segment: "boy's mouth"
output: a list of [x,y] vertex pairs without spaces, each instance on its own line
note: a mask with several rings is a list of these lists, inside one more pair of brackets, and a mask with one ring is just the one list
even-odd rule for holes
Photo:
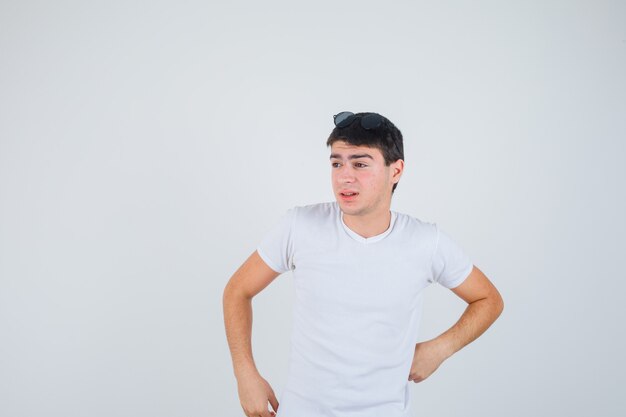
[[340,192],[341,199],[344,201],[351,201],[355,199],[360,194],[357,192],[351,192],[345,191],[347,192]]

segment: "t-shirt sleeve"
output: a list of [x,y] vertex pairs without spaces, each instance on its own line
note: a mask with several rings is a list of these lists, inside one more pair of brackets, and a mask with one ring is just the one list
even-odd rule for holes
[[448,234],[443,231],[435,223],[436,233],[436,239],[435,248],[432,259],[431,269],[433,280],[447,288],[454,288],[461,284],[468,276],[471,272],[473,268],[473,264],[471,260],[460,245],[455,242]]
[[289,270],[293,269],[293,248],[295,228],[296,208],[290,208],[282,217],[263,237],[256,249],[259,255],[270,268],[279,273],[283,273]]

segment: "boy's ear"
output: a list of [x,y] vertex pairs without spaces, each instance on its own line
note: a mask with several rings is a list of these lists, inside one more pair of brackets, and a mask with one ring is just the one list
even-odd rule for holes
[[402,159],[398,159],[397,161],[392,164],[393,175],[394,179],[398,179],[394,182],[396,183],[399,181],[404,169],[404,162]]

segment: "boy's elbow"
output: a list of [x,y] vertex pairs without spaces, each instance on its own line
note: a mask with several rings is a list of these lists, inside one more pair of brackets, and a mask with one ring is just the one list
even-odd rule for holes
[[502,297],[499,292],[496,293],[495,306],[496,318],[500,316],[502,313],[504,309],[504,302]]

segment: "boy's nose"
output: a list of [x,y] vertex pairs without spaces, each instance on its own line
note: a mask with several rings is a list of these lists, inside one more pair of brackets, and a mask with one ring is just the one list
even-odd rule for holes
[[349,167],[343,167],[340,172],[339,177],[339,179],[343,182],[350,182],[354,181],[354,174],[353,170]]

